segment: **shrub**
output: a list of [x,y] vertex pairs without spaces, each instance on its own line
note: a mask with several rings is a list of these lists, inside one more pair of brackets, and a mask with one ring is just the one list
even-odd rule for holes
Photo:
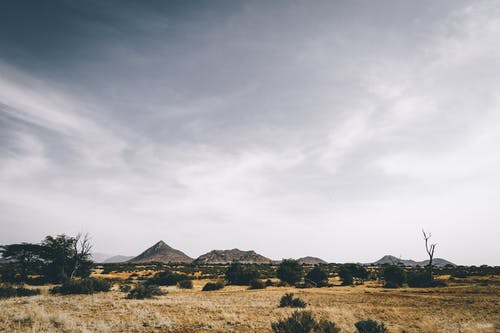
[[389,265],[383,268],[383,277],[386,283],[385,282],[385,287],[388,288],[396,288],[401,287],[406,280],[406,273],[403,268],[397,265]]
[[270,279],[268,279],[265,281],[266,287],[273,286],[276,284]]
[[135,287],[136,288],[131,289],[126,297],[128,299],[140,299],[152,298],[155,296],[160,296],[166,294],[156,285],[144,284],[140,284]]
[[384,333],[388,332],[387,328],[385,327],[384,323],[378,323],[377,321],[369,319],[363,319],[354,324],[356,328],[359,333]]
[[342,281],[342,285],[352,285],[354,281],[354,278],[356,278],[358,282],[363,283],[366,278],[368,278],[368,272],[365,267],[359,264],[347,263],[349,264],[344,264],[340,267],[338,272],[339,276]]
[[123,284],[119,286],[119,290],[122,292],[127,292],[127,293],[131,290],[131,286],[127,284]]
[[164,286],[172,286],[176,285],[179,281],[189,280],[189,277],[183,274],[180,274],[169,271],[161,271],[163,272],[158,272],[155,276],[147,281],[148,284]]
[[235,285],[249,285],[251,281],[258,279],[260,277],[260,273],[256,270],[250,267],[245,267],[239,263],[232,263],[228,268],[225,275],[228,282],[228,284]]
[[292,297],[295,295],[292,293],[286,293],[280,300],[279,307],[287,307],[304,308],[306,307],[306,303],[298,297],[296,298]]
[[339,333],[340,329],[332,321],[322,320],[319,322],[312,316],[311,312],[305,311],[302,312],[294,311],[291,316],[285,319],[279,320],[271,324],[273,332],[278,333]]
[[303,269],[299,262],[295,260],[291,259],[284,259],[280,264],[277,270],[277,277],[282,281],[292,285],[298,282],[302,279],[303,273]]
[[255,279],[250,282],[250,288],[248,289],[265,289],[267,285],[261,280],[259,279]]
[[106,292],[110,290],[111,286],[111,282],[105,279],[85,278],[86,279],[74,280],[69,280],[65,282],[60,286],[55,287],[50,289],[50,293],[55,294],[92,294],[96,292]]
[[438,280],[433,280],[429,281],[429,276],[427,272],[423,271],[412,271],[407,274],[407,282],[410,287],[418,288],[435,287],[439,287],[446,286],[446,282]]
[[192,280],[182,280],[177,283],[177,286],[181,289],[193,289],[193,284]]
[[429,282],[428,274],[424,271],[412,271],[414,272],[409,272],[407,275],[407,281],[409,286],[418,288],[421,287],[427,287],[430,285]]
[[222,289],[224,286],[225,285],[221,282],[220,281],[213,283],[214,282],[210,282],[206,283],[202,289],[202,291],[213,291]]
[[32,296],[41,294],[40,293],[40,289],[29,289],[21,287],[16,288],[9,285],[4,285],[0,286],[0,298],[21,297]]
[[305,278],[306,282],[312,283],[314,286],[319,287],[323,287],[327,285],[328,285],[328,276],[326,272],[322,270],[319,266],[316,266],[307,274]]

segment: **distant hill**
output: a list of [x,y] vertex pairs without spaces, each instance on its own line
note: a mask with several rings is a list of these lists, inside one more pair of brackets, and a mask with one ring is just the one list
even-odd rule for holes
[[315,257],[308,256],[297,259],[297,261],[301,264],[310,265],[325,264],[328,262],[316,257]]
[[[390,255],[385,255],[380,259],[370,264],[376,265],[391,264],[401,264],[405,266],[409,266],[413,267],[418,266],[424,266],[428,265],[428,260],[421,261],[417,261],[409,259],[400,259],[394,256]],[[451,262],[441,258],[433,258],[433,266],[443,266],[450,265],[457,266]]]
[[126,262],[134,258],[133,256],[116,255],[106,259],[101,263],[119,263]]
[[168,263],[172,262],[185,263],[189,263],[194,260],[181,251],[168,246],[164,241],[160,241],[139,255],[129,260],[129,262],[137,263],[156,262]]
[[230,263],[236,261],[243,263],[271,263],[272,260],[259,254],[252,250],[248,251],[244,251],[237,249],[232,249],[230,250],[214,250],[202,255],[195,260],[194,263],[213,264],[221,264]]
[[105,262],[105,260],[111,257],[112,257],[112,255],[104,253],[97,252],[93,252],[91,256],[92,260],[93,261],[97,263],[101,263]]

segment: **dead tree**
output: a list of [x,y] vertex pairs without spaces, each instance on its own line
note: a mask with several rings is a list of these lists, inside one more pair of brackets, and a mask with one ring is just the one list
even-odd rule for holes
[[424,238],[426,251],[429,256],[428,271],[428,276],[429,282],[432,282],[433,278],[432,271],[432,266],[435,248],[437,244],[429,244],[429,240],[431,237],[431,233],[426,233],[423,229],[422,231]]
[[75,238],[73,245],[73,252],[74,257],[73,262],[73,268],[70,277],[71,280],[78,271],[83,263],[88,260],[91,255],[91,251],[92,247],[88,233],[82,236],[79,232]]

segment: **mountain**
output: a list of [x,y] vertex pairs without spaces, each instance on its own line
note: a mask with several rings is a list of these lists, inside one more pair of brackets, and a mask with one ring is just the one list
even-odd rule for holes
[[130,259],[129,262],[137,263],[156,262],[168,263],[172,262],[185,263],[189,263],[194,260],[181,251],[168,246],[164,241],[160,241],[154,245],[146,250],[142,253],[134,258]]
[[310,265],[325,264],[328,262],[316,257],[315,257],[308,256],[297,259],[297,261],[301,264]]
[[105,262],[105,260],[113,256],[105,253],[95,252],[91,255],[92,262],[93,261],[97,263],[101,263]]
[[[429,260],[420,261],[416,261],[409,259],[400,259],[394,256],[390,255],[385,255],[380,259],[372,263],[372,265],[395,264],[401,264],[405,266],[410,266],[414,267],[418,265],[422,267],[428,265]],[[441,258],[433,258],[433,266],[442,266],[451,265],[455,266],[455,264],[451,262]]]
[[232,249],[230,250],[214,250],[202,255],[195,260],[194,263],[213,264],[223,264],[230,263],[236,261],[243,263],[271,263],[272,260],[259,254],[252,250],[248,251],[244,251],[237,249]]
[[134,258],[133,256],[116,255],[106,259],[101,263],[120,263],[128,261]]

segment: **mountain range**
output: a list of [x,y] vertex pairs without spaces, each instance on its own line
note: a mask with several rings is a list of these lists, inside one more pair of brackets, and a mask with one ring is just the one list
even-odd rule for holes
[[[391,255],[385,255],[380,259],[372,263],[372,265],[395,264],[401,264],[405,266],[410,266],[412,267],[419,266],[423,267],[428,265],[429,261],[430,260],[416,261],[409,259],[401,259]],[[441,258],[433,258],[433,266],[444,266],[448,265],[457,266],[451,262]]]
[[[225,264],[237,261],[243,263],[268,263],[279,264],[280,261],[273,260],[251,250],[246,251],[237,249],[221,250],[214,250],[202,255],[195,259],[190,257],[180,250],[172,248],[163,241],[160,241],[155,244],[137,256],[107,255],[99,253],[93,255],[93,260],[102,263],[119,263],[123,262],[140,263],[156,262],[169,263],[185,263],[208,264]],[[380,259],[366,265],[401,264],[407,266],[426,266],[429,260],[417,261],[409,259],[401,259],[391,255],[385,255]],[[325,264],[327,262],[319,258],[310,256],[306,256],[296,260],[301,264],[310,265]],[[433,265],[437,266],[456,265],[451,262],[441,258],[434,258]]]
[[207,253],[197,258],[193,263],[214,264],[223,264],[230,263],[236,261],[243,263],[271,263],[272,260],[259,254],[252,250],[248,251],[243,251],[235,248],[230,250],[214,250]]

